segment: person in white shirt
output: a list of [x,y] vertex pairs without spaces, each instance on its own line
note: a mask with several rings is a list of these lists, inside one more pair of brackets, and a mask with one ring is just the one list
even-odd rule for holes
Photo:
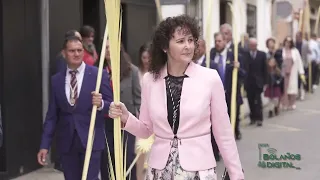
[[309,46],[311,53],[310,58],[311,56],[312,70],[312,81],[313,89],[316,89],[318,84],[319,84],[319,73],[320,55],[320,49],[317,40],[317,35],[315,34],[311,34],[311,38],[309,42]]

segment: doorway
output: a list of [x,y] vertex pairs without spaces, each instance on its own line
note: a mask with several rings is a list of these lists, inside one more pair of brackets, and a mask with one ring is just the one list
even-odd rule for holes
[[[101,41],[100,32],[100,6],[99,8],[100,2],[98,2],[102,0],[82,0],[82,26],[84,25],[88,25],[94,28],[95,32],[95,38],[94,43],[96,47],[100,47],[102,43]],[[103,13],[104,15],[104,12]]]

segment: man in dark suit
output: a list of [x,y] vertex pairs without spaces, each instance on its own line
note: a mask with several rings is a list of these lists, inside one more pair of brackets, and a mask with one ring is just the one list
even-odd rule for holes
[[[214,37],[215,43],[215,48],[212,48],[210,52],[210,68],[217,70],[219,74],[224,85],[227,107],[228,105],[228,112],[231,116],[231,105],[232,83],[233,81],[232,76],[234,67],[239,68],[238,79],[236,90],[237,94],[236,99],[236,116],[235,133],[235,137],[237,140],[241,139],[241,133],[239,127],[240,118],[239,120],[240,106],[243,102],[240,89],[242,84],[245,77],[245,72],[243,66],[241,62],[242,60],[240,54],[238,57],[238,62],[234,62],[234,56],[233,52],[229,50],[226,46],[226,40],[223,34],[219,32],[220,33],[215,33]],[[212,137],[212,143],[215,156],[216,160],[220,159],[218,147],[217,146],[214,137]]]
[[[231,25],[226,23],[226,24],[221,25],[220,30],[220,32],[224,35],[226,43],[226,45],[225,45],[228,50],[233,53],[234,51],[233,36],[232,31],[232,27]],[[246,52],[248,52],[247,49],[242,47],[243,46],[238,46],[238,52],[242,57],[243,55],[243,59],[245,59]],[[239,44],[241,44],[240,42]]]
[[243,102],[240,89],[246,74],[244,67],[244,63],[242,63],[243,60],[241,55],[238,55],[238,62],[234,62],[234,54],[230,50],[226,48],[226,42],[222,33],[215,33],[214,37],[215,43],[215,48],[212,48],[210,52],[210,68],[217,70],[223,82],[226,95],[226,103],[227,101],[229,116],[231,112],[231,102],[232,84],[233,80],[232,75],[234,67],[239,68],[238,75],[237,87],[236,92],[237,92],[236,101],[237,112],[236,117],[236,124],[235,131],[236,139],[240,139],[241,135],[239,127],[239,116],[240,106]]
[[266,53],[261,51],[257,50],[257,40],[254,38],[250,38],[249,46],[250,50],[247,55],[250,58],[247,58],[246,66],[247,76],[245,84],[245,89],[247,93],[247,95],[250,111],[250,118],[251,122],[250,123],[251,125],[257,123],[257,126],[262,126],[263,119],[262,104],[261,94],[263,91],[266,83],[267,73],[267,66]]
[[103,115],[107,113],[109,109],[110,102],[112,102],[112,93],[107,73],[103,71],[102,82],[100,89],[100,93],[95,93],[96,82],[98,71],[96,67],[86,65],[83,61],[83,48],[82,41],[76,36],[66,37],[63,48],[63,52],[67,63],[67,68],[63,71],[59,72],[52,77],[51,82],[51,93],[48,111],[43,128],[43,133],[40,148],[38,155],[38,162],[42,165],[46,165],[45,160],[53,137],[56,132],[57,151],[61,154],[61,162],[64,174],[66,180],[77,180],[81,179],[90,123],[92,108],[95,104],[98,108],[95,125],[93,145],[87,179],[90,180],[99,180],[98,176],[100,168],[100,161],[103,148],[104,149],[106,141],[104,131],[104,123]]

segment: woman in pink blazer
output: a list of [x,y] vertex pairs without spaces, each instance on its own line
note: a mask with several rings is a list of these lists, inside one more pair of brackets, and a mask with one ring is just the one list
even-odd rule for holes
[[243,180],[244,176],[241,165],[238,152],[228,114],[223,85],[217,72],[211,69],[202,67],[192,62],[193,57],[196,49],[199,36],[199,29],[196,21],[185,15],[167,18],[165,21],[161,22],[154,35],[151,52],[152,56],[150,67],[150,71],[144,75],[142,85],[142,99],[139,119],[129,113],[123,103],[111,103],[109,113],[112,118],[120,117],[123,124],[123,129],[140,138],[147,138],[155,133],[155,140],[150,153],[148,163],[149,166],[146,177],[147,180],[156,179],[166,179],[170,180],[183,179],[205,179],[216,180],[217,176],[215,171],[216,163],[212,150],[210,130],[211,127],[229,174],[231,180]]

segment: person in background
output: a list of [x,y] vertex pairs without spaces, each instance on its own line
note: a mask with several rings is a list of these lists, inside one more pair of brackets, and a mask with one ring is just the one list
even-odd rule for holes
[[[271,37],[266,40],[266,46],[268,50],[266,54],[267,56],[267,60],[271,60],[269,59],[274,58],[276,62],[277,67],[281,70],[283,60],[282,55],[282,49],[277,49],[276,46],[276,41],[275,39]],[[281,101],[279,100],[277,105],[275,107],[273,111],[272,109],[273,114],[278,115],[280,113],[279,108],[281,104]],[[283,91],[283,81],[280,81],[279,88],[280,86],[280,93],[282,97]],[[269,113],[270,115],[270,112]]]
[[141,84],[144,74],[148,72],[149,70],[150,63],[151,59],[150,48],[151,50],[151,43],[148,42],[148,43],[143,44],[139,49],[139,55],[138,66],[139,70],[140,84]]
[[211,58],[210,63],[210,69],[216,69],[223,83],[226,97],[226,101],[228,108],[228,113],[231,117],[231,102],[232,86],[233,82],[232,73],[234,68],[238,68],[238,79],[236,89],[236,113],[235,136],[236,140],[240,140],[242,138],[239,125],[240,121],[240,105],[244,103],[241,94],[241,86],[244,81],[246,74],[242,57],[238,54],[238,62],[235,61],[234,54],[229,51],[226,47],[226,41],[223,34],[220,32],[214,34],[215,48],[211,48],[210,55]]
[[247,97],[249,105],[250,111],[250,121],[251,119],[250,125],[257,124],[257,126],[262,126],[263,121],[263,117],[262,100],[261,95],[265,87],[267,75],[267,64],[266,57],[267,57],[266,53],[261,51],[257,49],[257,39],[253,38],[250,38],[249,43],[249,48],[250,50],[247,55],[247,64],[246,68],[247,74],[246,83],[245,81],[244,87],[247,93]]
[[[67,64],[63,54],[63,48],[59,53],[56,58],[56,69],[54,73],[52,74],[54,74],[61,71],[65,70],[67,66]],[[81,40],[82,40],[82,38],[80,34],[77,30],[70,30],[65,33],[64,38],[65,39],[72,36],[76,36],[77,37]]]
[[[139,71],[137,67],[132,64],[128,54],[127,55],[123,46],[122,47],[120,53],[120,89],[121,93],[120,96],[120,100],[125,104],[129,111],[131,113],[135,116],[138,116],[140,110],[141,98],[141,89],[139,75]],[[105,130],[111,157],[113,162],[113,167],[115,167],[114,162],[114,126],[113,121],[109,120],[110,118],[106,112],[104,118],[106,119]],[[127,142],[126,157],[126,163],[128,169],[135,157],[135,136],[127,132],[124,132],[124,141]],[[109,166],[108,151],[105,147],[101,160],[101,180],[109,180]],[[109,46],[109,40],[106,43],[106,55],[104,63],[104,69],[106,69],[109,74],[111,84],[112,86],[112,81],[111,60]],[[130,174],[127,178],[133,180],[137,180],[136,167],[135,165]]]
[[245,50],[248,51],[249,49],[249,37],[248,33],[244,33],[241,38],[242,38],[239,43],[239,47],[241,47]]
[[312,72],[312,86],[313,90],[317,89],[319,81],[319,73],[320,55],[320,49],[317,40],[317,35],[313,33],[311,35],[311,39],[309,41],[309,46],[311,53]]
[[[149,70],[151,58],[150,49],[151,51],[151,44],[152,43],[148,42],[144,44],[139,48],[139,58],[138,62],[139,72],[140,85],[142,86],[142,81],[143,77]],[[145,178],[145,172],[147,165],[147,158],[149,154],[148,153],[146,154],[141,154],[136,164],[137,180],[144,180]],[[136,142],[140,139],[136,138]]]
[[302,60],[299,51],[295,48],[294,43],[292,38],[288,36],[289,37],[286,37],[283,43],[284,47],[282,51],[283,60],[282,69],[282,75],[284,79],[284,92],[282,98],[282,103],[281,103],[284,110],[288,110],[288,109],[292,110],[296,109],[296,97],[298,93],[298,76],[304,75],[304,70]]
[[277,116],[279,113],[279,103],[281,96],[281,87],[280,89],[282,79],[281,70],[278,65],[277,62],[274,57],[272,57],[272,56],[268,58],[268,63],[267,61],[268,66],[268,70],[267,85],[266,89],[264,93],[264,96],[269,99],[269,105],[268,110],[269,108],[268,114],[269,112],[269,118],[273,117],[275,115]]
[[83,59],[84,63],[88,64],[89,65],[94,65],[96,62],[98,58],[98,55],[94,44],[95,32],[94,28],[90,26],[87,25],[82,27],[81,26],[80,33],[83,39],[84,52]]
[[267,59],[270,60],[272,58],[274,58],[279,68],[281,68],[282,63],[283,59],[282,57],[282,53],[281,49],[277,49],[276,46],[276,41],[275,39],[271,37],[266,40],[266,46],[268,50],[266,54],[267,55]]
[[298,88],[299,92],[298,95],[298,99],[303,100],[304,100],[305,96],[305,91],[309,89],[308,84],[308,73],[309,75],[308,68],[309,65],[311,52],[309,46],[308,38],[308,34],[306,32],[305,34],[305,38],[303,39],[301,31],[296,34],[296,40],[295,45],[301,56],[302,61],[303,63],[305,74],[307,84],[303,84],[299,75],[298,80]]
[[[226,41],[222,33],[219,32],[214,34],[215,47],[211,49],[210,54],[210,69],[216,69],[223,83],[225,93],[226,103],[227,103],[229,118],[231,115],[231,103],[232,83],[233,79],[232,78],[232,72],[235,67],[239,69],[238,78],[236,89],[236,112],[235,133],[235,139],[239,141],[242,137],[239,126],[240,122],[240,105],[244,103],[241,94],[241,86],[245,77],[245,72],[243,66],[242,59],[238,57],[238,62],[234,62],[234,54],[226,49]],[[211,139],[214,155],[216,160],[219,161],[220,157],[219,150],[214,136],[212,136]],[[240,67],[240,63],[241,65],[243,67]]]
[[105,146],[106,141],[104,132],[105,122],[103,115],[109,111],[110,102],[114,101],[107,72],[102,73],[102,81],[99,93],[95,92],[98,73],[98,68],[88,65],[83,62],[83,45],[81,40],[77,36],[72,36],[66,38],[63,44],[63,52],[66,59],[67,65],[66,69],[55,74],[51,79],[50,100],[47,114],[44,122],[40,148],[37,157],[39,165],[47,165],[46,160],[54,135],[56,135],[57,150],[61,157],[61,162],[65,179],[68,180],[77,180],[81,179],[86,150],[93,105],[97,106],[97,111],[94,132],[95,139],[92,145],[92,153],[89,166],[87,180],[98,180],[102,152]]
[[148,138],[154,133],[155,139],[151,149],[148,163],[149,167],[147,171],[146,180],[161,179],[211,179],[217,179],[216,168],[217,164],[214,157],[211,142],[211,129],[213,133],[221,153],[222,157],[230,175],[230,180],[244,180],[244,176],[232,128],[230,122],[228,114],[223,84],[216,70],[203,67],[193,62],[197,42],[200,34],[197,20],[185,15],[170,17],[160,23],[155,31],[152,44],[150,71],[143,76],[140,114],[139,119],[129,112],[126,106],[122,103],[111,103],[109,114],[111,118],[120,118],[121,120],[123,129],[140,138]]

